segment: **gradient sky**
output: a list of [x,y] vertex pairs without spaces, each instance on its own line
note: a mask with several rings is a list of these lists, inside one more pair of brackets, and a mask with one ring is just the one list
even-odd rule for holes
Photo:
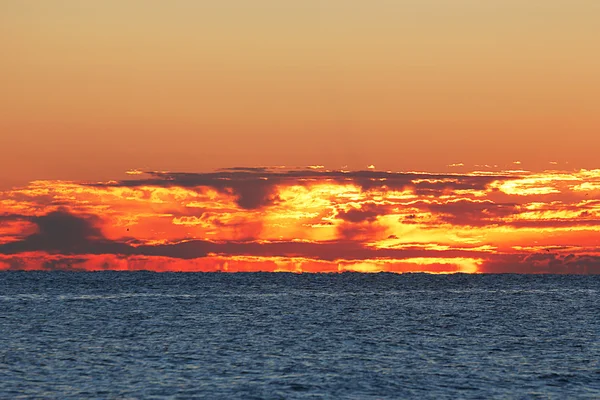
[[54,1],[0,0],[0,269],[136,269],[210,271],[323,271],[600,273],[600,173],[598,162],[600,133],[600,1],[596,0],[251,0],[154,0]]
[[4,0],[0,2],[0,87],[0,179],[4,188],[36,179],[111,179],[131,168],[179,171],[206,171],[236,165],[320,165],[360,169],[371,163],[385,170],[442,170],[451,163],[498,165],[503,168],[518,159],[529,169],[544,170],[552,160],[567,168],[596,168],[600,136],[600,51],[600,2],[593,0],[371,0],[237,1],[159,0],[50,1]]

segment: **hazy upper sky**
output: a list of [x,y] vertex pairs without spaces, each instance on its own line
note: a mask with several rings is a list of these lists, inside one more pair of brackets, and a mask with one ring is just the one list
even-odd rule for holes
[[5,185],[36,179],[109,179],[131,168],[200,171],[229,166],[322,164],[330,168],[363,168],[368,164],[391,170],[444,170],[449,163],[510,165],[515,159],[531,170],[549,168],[551,160],[563,167],[597,167],[600,142],[600,0],[314,0],[292,1],[270,0],[159,0],[48,1],[0,0],[0,149],[0,181]]

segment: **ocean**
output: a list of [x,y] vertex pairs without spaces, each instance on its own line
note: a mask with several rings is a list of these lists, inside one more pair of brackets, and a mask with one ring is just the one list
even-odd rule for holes
[[240,273],[60,272],[4,272],[0,274],[0,398],[103,399],[109,398],[305,399],[343,399],[430,398],[434,399],[549,398],[600,398],[600,276],[517,275],[335,274]]

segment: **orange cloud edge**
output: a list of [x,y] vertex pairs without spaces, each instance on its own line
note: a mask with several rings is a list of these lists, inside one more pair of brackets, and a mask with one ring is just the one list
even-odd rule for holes
[[127,179],[104,182],[34,181],[27,185],[0,192],[0,270],[35,270],[233,272],[339,273],[343,272],[512,273],[600,274],[600,170],[548,171],[534,172],[518,170],[447,173],[378,171],[370,167],[363,171],[331,170],[314,166],[305,168],[236,167],[201,173],[130,170]]

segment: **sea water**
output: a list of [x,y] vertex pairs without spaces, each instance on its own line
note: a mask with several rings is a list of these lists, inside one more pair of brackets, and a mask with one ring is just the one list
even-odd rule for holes
[[204,274],[98,272],[0,272],[0,398],[169,398],[250,399],[339,398],[362,399],[401,398],[600,398],[600,276],[572,276],[372,274]]

